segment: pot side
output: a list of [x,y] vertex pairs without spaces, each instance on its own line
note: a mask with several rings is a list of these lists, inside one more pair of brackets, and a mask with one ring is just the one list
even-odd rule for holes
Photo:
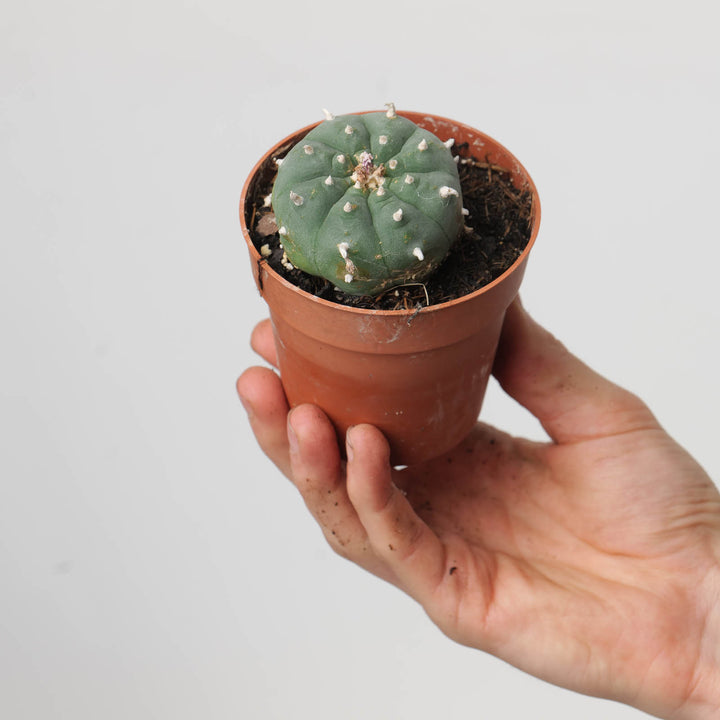
[[517,295],[539,227],[540,207],[535,184],[516,158],[492,138],[466,125],[441,117],[414,112],[397,112],[445,140],[454,137],[457,145],[468,143],[467,153],[509,170],[515,186],[529,189],[533,195],[531,234],[524,252],[504,274],[483,288],[458,299],[416,310],[381,311],[352,308],[317,298],[285,280],[268,266],[252,243],[249,205],[260,177],[274,169],[273,159],[299,141],[314,125],[305,128],[279,142],[259,160],[244,185],[240,202],[240,219],[258,289],[269,307],[282,381],[291,408],[309,402],[322,408],[332,421],[342,442],[348,426],[367,422],[379,428],[389,440],[393,465],[410,465],[439,456],[459,443],[471,430],[479,415],[507,307]]

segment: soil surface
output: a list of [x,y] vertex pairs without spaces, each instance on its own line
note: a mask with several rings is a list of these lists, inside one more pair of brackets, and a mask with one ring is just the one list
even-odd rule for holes
[[[393,288],[376,297],[347,295],[325,279],[312,276],[296,268],[288,269],[283,263],[283,252],[271,208],[264,205],[265,198],[271,193],[276,169],[274,162],[270,161],[258,176],[249,198],[246,221],[253,237],[253,243],[274,271],[307,292],[329,301],[360,308],[387,310],[417,309],[457,298],[479,289],[503,274],[522,253],[530,237],[533,213],[532,194],[513,185],[509,173],[480,159],[468,155],[466,144],[452,148],[453,154],[460,156],[458,166],[464,206],[469,212],[465,219],[466,225],[444,261],[425,282]],[[276,158],[283,158],[290,147],[279,148]]]

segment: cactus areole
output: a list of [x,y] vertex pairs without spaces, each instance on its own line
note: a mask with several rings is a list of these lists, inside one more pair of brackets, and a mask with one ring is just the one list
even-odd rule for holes
[[272,193],[272,206],[286,255],[294,266],[310,274],[323,277],[345,292],[355,295],[376,295],[394,286],[422,281],[441,263],[463,226],[462,199],[458,170],[448,146],[429,131],[396,114],[393,105],[388,105],[388,111],[335,117],[326,112],[327,119],[314,128],[294,146],[280,164]]

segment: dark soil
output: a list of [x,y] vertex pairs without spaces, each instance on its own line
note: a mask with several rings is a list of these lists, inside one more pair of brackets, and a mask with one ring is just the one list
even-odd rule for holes
[[[458,166],[464,206],[470,213],[465,219],[466,227],[439,268],[422,284],[407,285],[391,289],[376,297],[349,295],[335,288],[332,283],[294,268],[290,270],[283,266],[283,253],[271,209],[264,206],[264,198],[271,193],[276,169],[274,162],[270,161],[259,175],[248,202],[246,221],[253,235],[253,241],[258,250],[267,244],[271,254],[264,260],[279,274],[304,290],[326,300],[354,307],[387,310],[416,309],[457,298],[481,288],[503,274],[522,253],[530,237],[533,213],[532,194],[513,185],[509,173],[483,159],[468,156],[467,146],[452,147],[453,153],[461,157]],[[279,149],[276,157],[284,157],[290,147]]]

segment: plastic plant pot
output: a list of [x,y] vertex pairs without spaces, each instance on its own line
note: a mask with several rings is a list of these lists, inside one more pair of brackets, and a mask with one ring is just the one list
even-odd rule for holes
[[500,277],[482,288],[457,299],[422,308],[406,310],[362,310],[321,299],[298,288],[268,266],[253,243],[250,205],[257,184],[274,169],[274,158],[281,157],[315,125],[301,129],[270,148],[257,163],[246,180],[240,200],[240,220],[258,290],[269,307],[282,382],[291,408],[307,402],[318,406],[330,417],[342,442],[346,428],[359,423],[372,423],[388,437],[393,465],[410,465],[439,456],[454,447],[469,433],[479,416],[506,311],[518,292],[539,227],[540,207],[535,184],[517,159],[501,145],[478,130],[446,118],[421,113],[397,112],[445,140],[453,137],[464,155],[473,155],[509,171],[515,186],[533,193],[530,239],[521,255]]

